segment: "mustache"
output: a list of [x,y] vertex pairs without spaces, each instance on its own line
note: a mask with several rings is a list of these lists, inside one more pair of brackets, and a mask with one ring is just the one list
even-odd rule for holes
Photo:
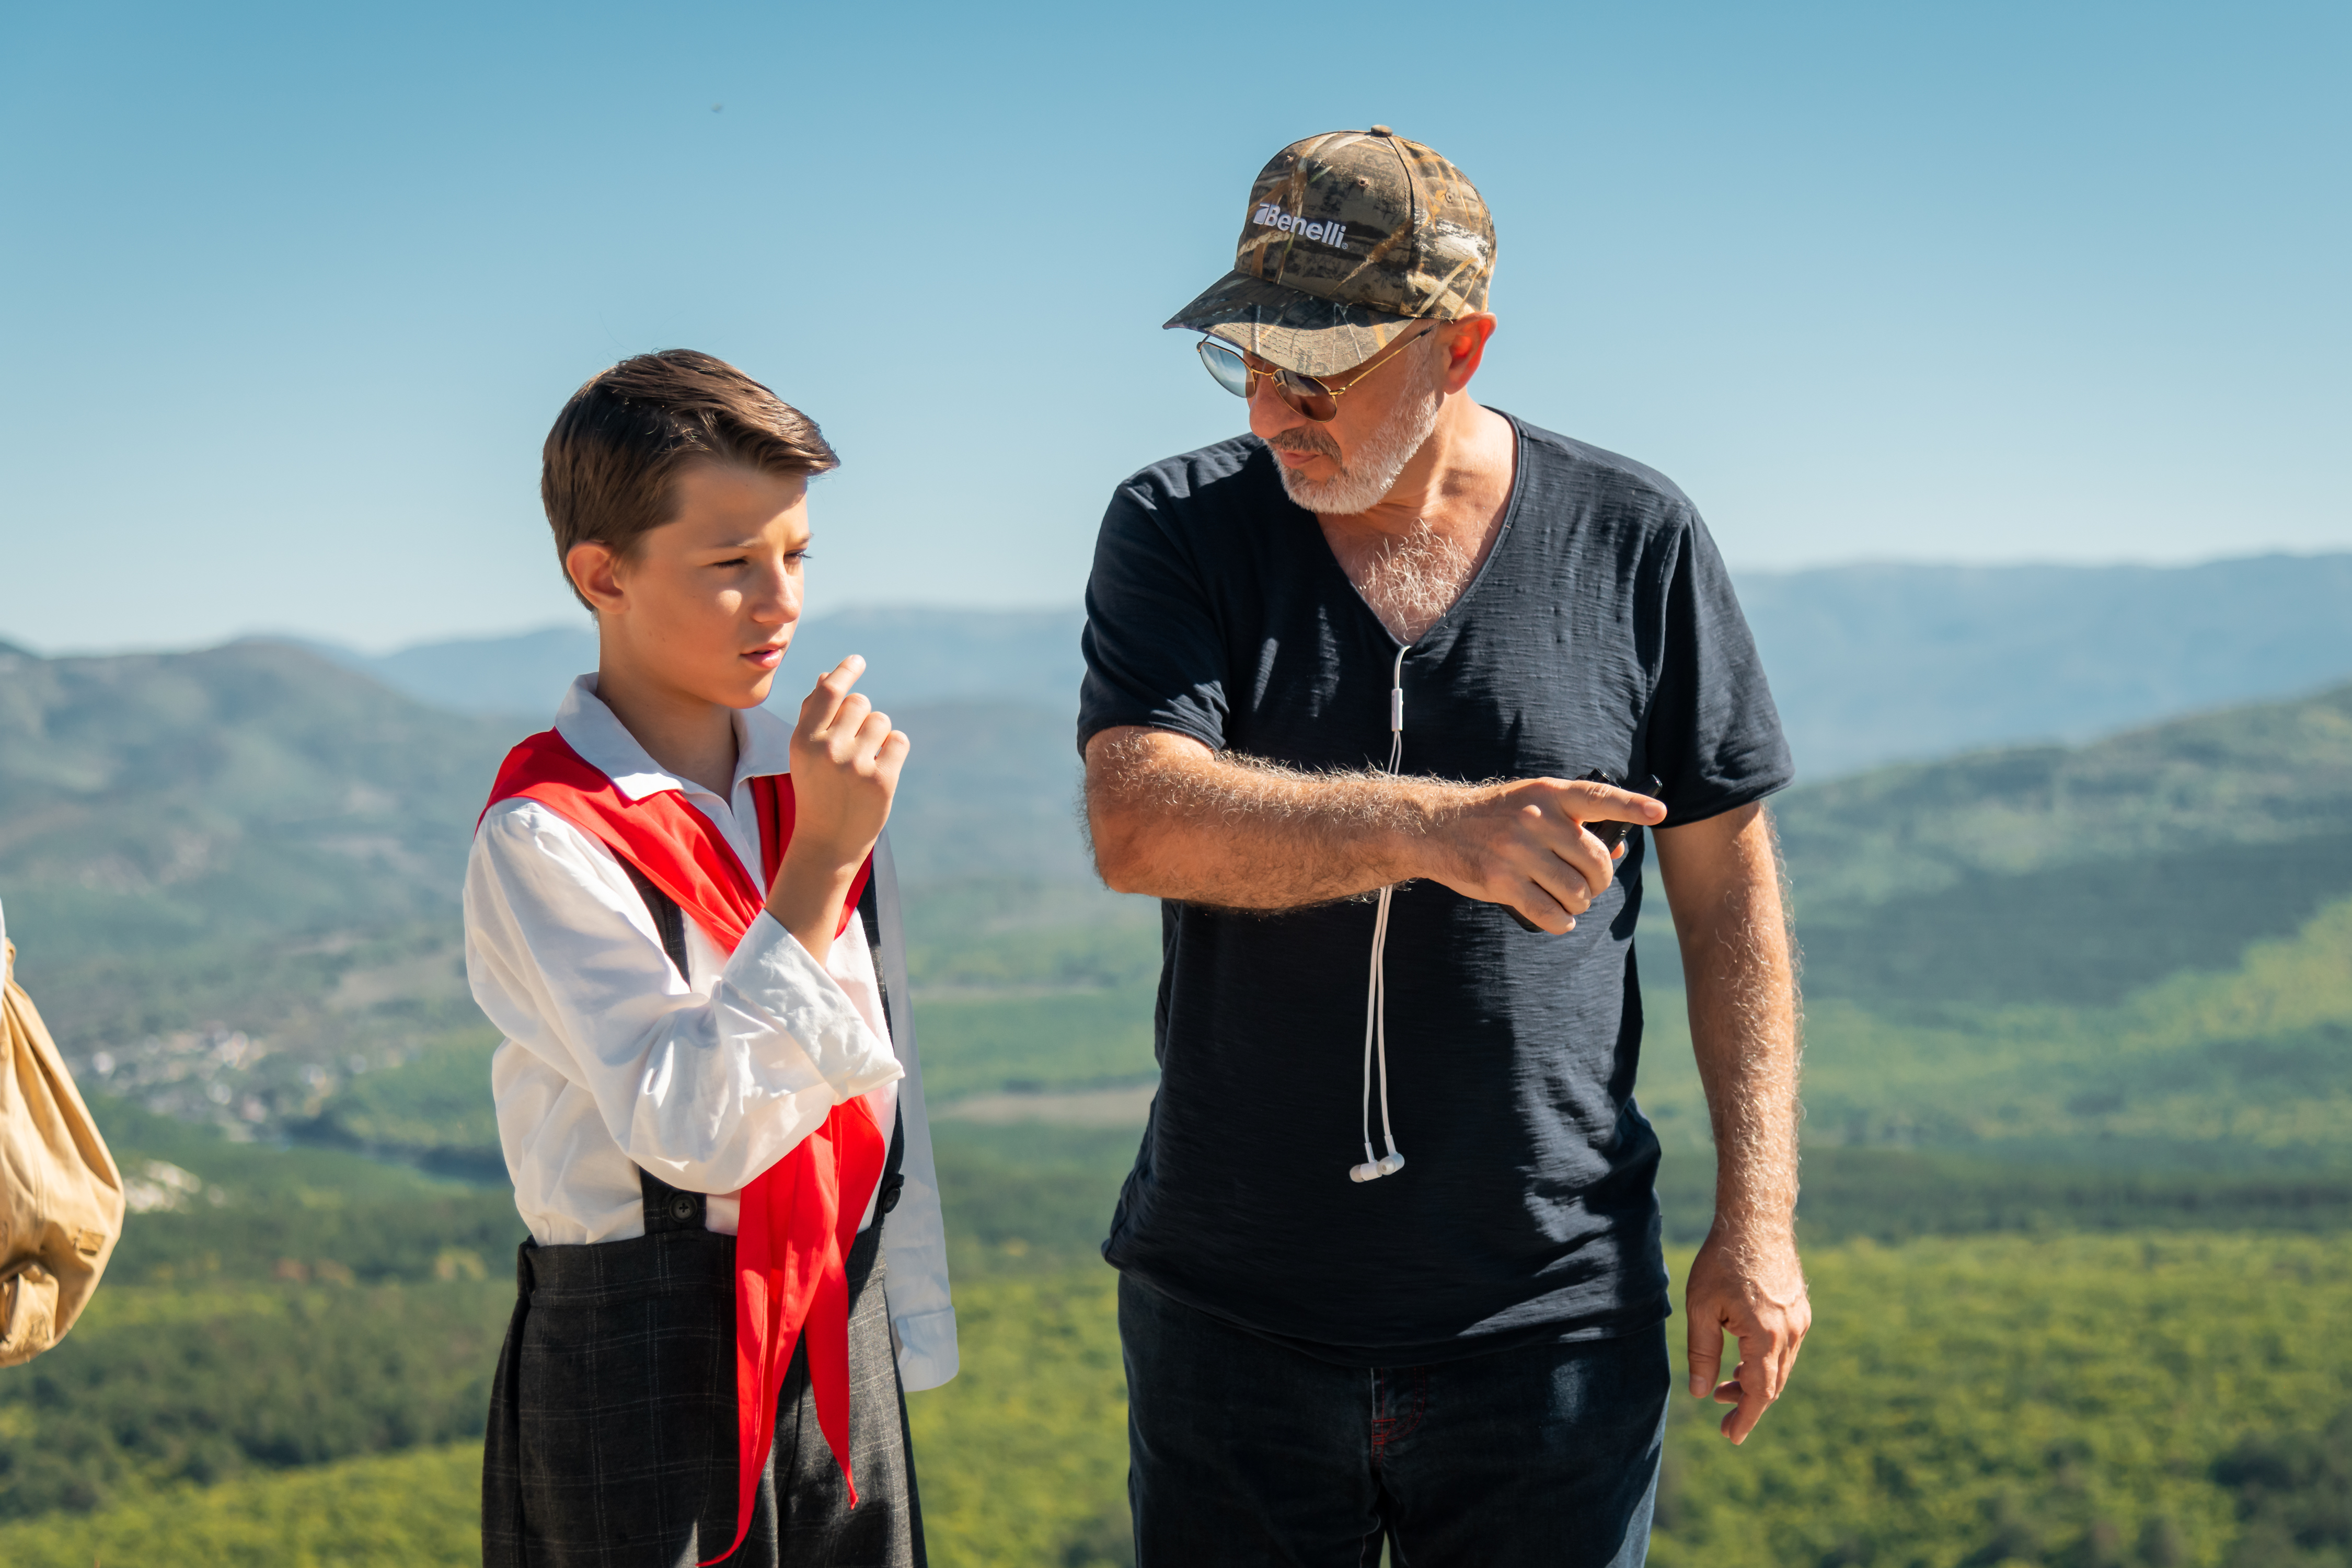
[[1336,460],[1341,456],[1338,444],[1328,435],[1318,429],[1301,428],[1280,432],[1266,440],[1267,445],[1276,450],[1327,457]]

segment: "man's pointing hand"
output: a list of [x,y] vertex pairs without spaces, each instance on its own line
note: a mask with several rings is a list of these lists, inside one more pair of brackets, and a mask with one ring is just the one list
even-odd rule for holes
[[1611,884],[1622,846],[1613,852],[1582,827],[1586,822],[1628,822],[1654,827],[1668,815],[1662,802],[1605,784],[1540,777],[1475,789],[1452,811],[1433,838],[1438,862],[1426,875],[1467,898],[1508,906],[1548,932],[1564,933]]

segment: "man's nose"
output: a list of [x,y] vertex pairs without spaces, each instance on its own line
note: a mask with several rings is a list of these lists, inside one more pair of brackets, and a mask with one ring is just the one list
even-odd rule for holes
[[1295,428],[1308,422],[1280,397],[1276,389],[1274,376],[1261,375],[1254,378],[1249,401],[1249,423],[1252,433],[1263,439],[1280,432]]

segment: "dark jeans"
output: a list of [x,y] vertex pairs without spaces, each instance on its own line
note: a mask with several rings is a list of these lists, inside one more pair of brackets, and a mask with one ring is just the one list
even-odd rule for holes
[[1129,1394],[1130,1490],[1139,1568],[1278,1564],[1309,1568],[1370,1568],[1387,1536],[1398,1568],[1640,1568],[1646,1555],[1670,1379],[1664,1326],[1618,1339],[1507,1350],[1427,1366],[1358,1369],[1320,1361],[1260,1338],[1122,1276],[1118,1300]]

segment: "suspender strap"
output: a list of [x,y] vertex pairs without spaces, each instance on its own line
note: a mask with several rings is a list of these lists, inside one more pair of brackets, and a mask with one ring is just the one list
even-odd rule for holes
[[[646,1234],[707,1229],[707,1195],[675,1187],[639,1167]],[[645,901],[667,954],[683,980],[689,976],[683,910],[630,861],[621,858],[619,863]],[[861,892],[857,910],[876,960],[877,985],[881,996],[886,1022],[896,1031],[895,1006],[879,963],[881,928],[878,887],[881,878],[868,877]],[[904,1145],[902,1112],[895,1120],[876,1205],[877,1217],[894,1211],[906,1184],[901,1171]]]
[[685,935],[685,916],[679,905],[660,889],[629,859],[615,858],[640,894],[653,920],[664,950],[683,980],[689,974]]
[[[887,847],[877,847],[875,875],[868,876],[858,900],[857,911],[867,939],[885,1019],[895,1039],[901,1030],[896,1015],[897,1000],[891,993],[883,957],[884,905],[888,900],[892,918],[887,923],[888,929],[901,929],[897,919],[896,900],[898,896],[895,875],[885,873],[889,865]],[[903,1107],[896,1112],[887,1155],[877,1190],[877,1215],[887,1215],[896,1208],[906,1184],[901,1169],[904,1150]]]
[[[673,1186],[639,1167],[645,1230],[648,1235],[707,1229],[707,1195]],[[649,911],[665,951],[682,979],[689,973],[683,910],[632,862],[623,858],[618,862],[635,887]]]

